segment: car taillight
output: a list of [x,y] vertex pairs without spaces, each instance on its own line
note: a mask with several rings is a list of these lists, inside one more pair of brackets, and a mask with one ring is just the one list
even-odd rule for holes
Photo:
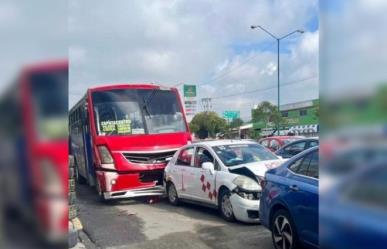
[[98,146],[98,150],[100,157],[102,165],[103,164],[113,164],[114,162],[112,157],[107,147],[103,145],[102,146]]

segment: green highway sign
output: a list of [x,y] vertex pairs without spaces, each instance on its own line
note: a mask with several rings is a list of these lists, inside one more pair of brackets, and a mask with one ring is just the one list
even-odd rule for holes
[[196,97],[196,85],[184,85],[183,87],[184,97]]
[[224,111],[223,113],[223,117],[226,119],[230,119],[232,120],[240,117],[240,111]]

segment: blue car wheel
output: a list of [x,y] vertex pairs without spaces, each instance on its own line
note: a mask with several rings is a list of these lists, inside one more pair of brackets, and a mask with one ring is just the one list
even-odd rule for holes
[[273,243],[276,249],[293,249],[298,248],[298,242],[297,233],[293,222],[289,213],[286,210],[282,209],[275,212],[273,216],[271,221],[271,225],[272,237]]

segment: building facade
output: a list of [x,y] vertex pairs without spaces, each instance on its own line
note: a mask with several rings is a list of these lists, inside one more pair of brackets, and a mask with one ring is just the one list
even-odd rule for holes
[[[285,121],[284,123],[280,125],[280,135],[286,135],[290,134],[308,136],[318,136],[319,130],[319,119],[318,115],[319,109],[319,99],[314,99],[316,100],[311,100],[282,105],[280,107],[281,114]],[[276,130],[275,124],[270,122],[266,123],[262,121],[253,122],[252,129],[262,137],[267,136],[273,134]],[[253,108],[252,113],[253,111],[256,107]]]

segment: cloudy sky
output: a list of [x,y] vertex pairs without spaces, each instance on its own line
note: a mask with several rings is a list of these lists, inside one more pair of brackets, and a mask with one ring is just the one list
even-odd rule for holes
[[269,29],[276,35],[281,36],[296,29],[302,29],[306,31],[303,35],[294,34],[281,44],[281,78],[284,85],[281,89],[281,104],[318,98],[318,2],[313,0],[274,1],[270,0],[253,1],[249,0],[233,1],[216,0],[212,1],[197,0],[153,1],[94,1],[90,0],[84,1],[71,0],[69,4],[70,62],[70,107],[80,98],[88,87],[109,83],[151,82],[171,86],[184,83],[198,85],[198,99],[205,97],[213,97],[213,109],[218,112],[226,110],[242,110],[241,117],[249,120],[252,106],[264,100],[276,102],[276,42],[262,31],[249,29],[250,25],[259,24]]
[[64,59],[68,56],[67,7],[67,2],[63,1],[41,0],[37,1],[23,0],[0,0],[0,37],[1,41],[0,46],[0,91],[9,85],[19,71],[24,65],[49,60]]

